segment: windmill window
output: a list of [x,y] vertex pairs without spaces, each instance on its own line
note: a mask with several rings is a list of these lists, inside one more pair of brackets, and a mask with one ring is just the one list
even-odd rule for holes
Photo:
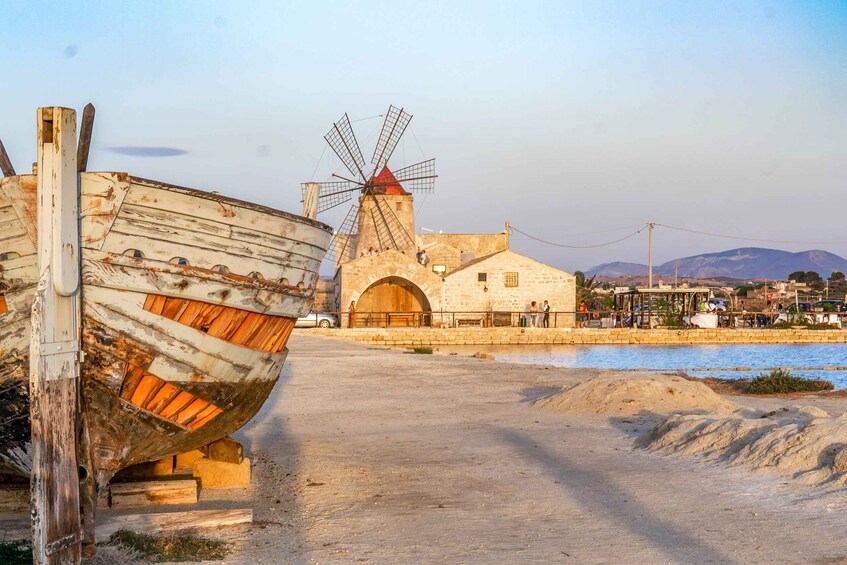
[[248,277],[254,280],[263,280],[263,276],[258,272],[255,271],[248,274]]
[[402,202],[396,202],[395,204],[396,210],[400,211],[401,209],[402,211]]
[[4,261],[12,259],[19,258],[20,254],[16,252],[2,252],[4,253],[0,253],[0,261]]
[[519,281],[518,272],[505,272],[504,275],[504,287],[519,287]]
[[211,268],[211,270],[222,274],[226,274],[230,272],[229,268],[223,265],[217,265]]
[[174,257],[168,262],[179,266],[189,266],[189,264],[188,260],[182,257]]
[[123,252],[123,255],[128,256],[130,256],[137,259],[143,259],[144,257],[143,253],[140,250],[136,249],[128,249]]
[[481,273],[478,273],[478,282],[487,282],[487,273],[483,272],[479,272]]

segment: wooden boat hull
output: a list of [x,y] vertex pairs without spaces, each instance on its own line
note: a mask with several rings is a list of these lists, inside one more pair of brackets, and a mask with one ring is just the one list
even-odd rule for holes
[[[114,173],[82,173],[81,178],[82,285],[79,317],[84,357],[80,365],[80,462],[93,475],[98,491],[122,468],[200,447],[235,431],[256,414],[276,382],[287,353],[285,344],[296,319],[311,308],[320,264],[332,233],[329,227],[314,221],[212,194]],[[37,280],[35,176],[16,176],[0,180],[0,401],[0,472],[28,476],[31,470],[28,385],[29,381],[30,314]]]

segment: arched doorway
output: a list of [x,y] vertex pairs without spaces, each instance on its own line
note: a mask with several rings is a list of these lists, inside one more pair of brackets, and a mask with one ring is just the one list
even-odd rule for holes
[[375,325],[408,326],[429,325],[429,316],[422,316],[420,312],[427,312],[431,310],[429,301],[423,292],[418,286],[406,279],[399,277],[391,276],[379,280],[367,288],[361,295],[356,305],[357,317],[357,325]]

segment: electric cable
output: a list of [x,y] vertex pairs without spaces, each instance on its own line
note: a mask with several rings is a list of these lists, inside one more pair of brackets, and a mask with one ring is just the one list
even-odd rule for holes
[[637,235],[647,228],[648,224],[646,224],[638,230],[623,237],[612,241],[599,244],[583,245],[570,245],[557,243],[545,240],[531,235],[511,225],[509,230],[517,232],[534,240],[553,246],[572,249],[581,249],[596,248],[608,246],[624,241]]
[[812,241],[790,240],[770,239],[728,235],[702,231],[685,228],[658,223],[654,223],[655,226],[667,228],[673,230],[714,237],[737,240],[767,243],[800,244],[831,245],[842,245],[847,244],[847,241]]

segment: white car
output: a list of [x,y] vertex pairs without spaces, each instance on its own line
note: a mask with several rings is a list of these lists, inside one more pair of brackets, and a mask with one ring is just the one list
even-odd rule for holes
[[338,321],[336,317],[330,314],[320,313],[315,311],[311,311],[306,315],[297,319],[294,327],[312,327],[329,328],[338,326]]

